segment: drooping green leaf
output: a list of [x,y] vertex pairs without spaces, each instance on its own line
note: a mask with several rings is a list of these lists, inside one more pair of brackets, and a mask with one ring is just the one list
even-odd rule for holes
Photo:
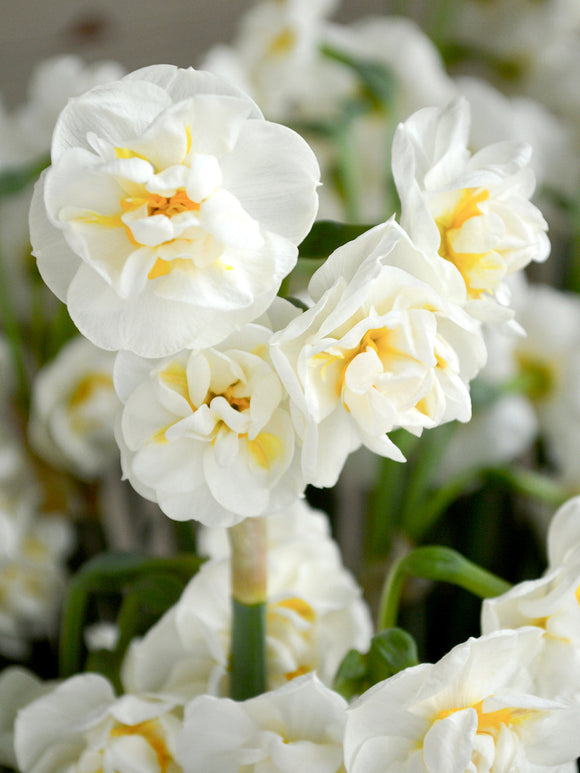
[[[95,557],[87,562],[70,581],[63,608],[59,649],[59,669],[62,677],[66,678],[81,671],[85,655],[83,636],[84,629],[88,621],[88,614],[91,601],[102,596],[117,597],[121,603],[131,587],[135,590],[145,586],[137,584],[155,576],[170,576],[183,587],[199,568],[203,561],[194,555],[179,555],[169,558],[145,557],[130,553],[106,553]],[[161,610],[161,597],[167,598],[167,585],[157,596],[152,596],[148,606]],[[138,589],[137,599],[144,592]]]

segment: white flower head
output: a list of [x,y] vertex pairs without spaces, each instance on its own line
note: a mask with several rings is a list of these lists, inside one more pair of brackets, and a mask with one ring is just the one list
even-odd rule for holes
[[434,253],[423,253],[414,246],[402,228],[392,219],[336,250],[312,278],[309,289],[316,303],[272,338],[272,357],[293,404],[297,429],[303,440],[302,463],[306,480],[320,486],[334,485],[348,454],[363,444],[378,454],[403,461],[404,457],[388,437],[390,431],[401,426],[414,434],[454,419],[467,421],[472,415],[468,384],[486,360],[480,325],[460,307],[465,297],[464,286],[449,264]]
[[296,770],[311,773],[341,773],[344,769],[342,763],[342,737],[345,719],[346,703],[342,697],[326,687],[312,674],[297,679],[287,685],[252,699],[237,703],[227,698],[200,696],[187,705],[182,729],[177,742],[177,755],[185,773],[238,773],[241,769],[248,773],[291,773]]
[[28,705],[18,713],[15,729],[15,747],[19,770],[23,773],[57,773],[62,770],[87,771],[101,770],[128,773],[137,770],[147,773],[157,773],[161,770],[171,773],[180,773],[181,768],[175,760],[175,742],[182,723],[171,702],[128,695],[117,698],[111,685],[103,676],[87,673],[73,676],[45,695]]
[[530,147],[520,143],[507,141],[486,146],[472,156],[468,148],[470,114],[467,100],[460,99],[450,103],[445,109],[427,108],[418,111],[398,127],[393,143],[392,160],[393,172],[402,207],[401,222],[417,245],[424,249],[434,249],[455,267],[465,283],[471,313],[487,321],[504,323],[514,315],[505,306],[509,301],[509,294],[503,280],[532,261],[544,261],[549,253],[549,242],[546,235],[547,225],[541,213],[529,200],[534,190],[534,176],[529,166]]
[[564,765],[573,761],[580,751],[580,737],[576,731],[580,708],[569,703],[553,701],[538,697],[531,689],[529,666],[538,651],[541,635],[538,629],[527,628],[516,631],[504,631],[460,644],[436,664],[424,664],[405,670],[372,688],[354,704],[347,715],[345,735],[345,765],[349,773],[422,773],[472,773],[545,770],[544,766]]
[[65,586],[66,575],[65,560],[72,547],[72,530],[69,521],[55,515],[38,515],[33,497],[7,495],[3,490],[0,494],[0,652],[14,658],[27,657],[32,639],[50,636],[55,633],[57,618]]
[[[119,353],[115,367],[115,385],[124,405],[117,432],[124,472],[138,492],[158,503],[167,516],[179,520],[194,519],[211,526],[230,526],[249,516],[261,516],[290,504],[303,490],[295,444],[295,436],[284,390],[268,356],[268,346],[272,331],[264,317],[264,324],[250,323],[218,346],[202,350],[187,350],[156,362],[146,361],[126,352]],[[279,299],[274,305],[285,320],[294,313],[292,305]]]
[[[370,613],[352,576],[342,565],[338,548],[330,539],[295,538],[271,548],[268,554],[268,591],[266,625],[266,641],[268,689],[274,689],[313,670],[324,684],[330,685],[340,662],[349,649],[368,650],[372,633]],[[231,632],[231,593],[230,560],[207,561],[190,582],[179,600],[143,638],[132,642],[123,665],[122,677],[125,688],[133,692],[153,692],[185,702],[193,697],[206,693],[222,696],[228,695],[228,663]]]
[[269,306],[282,280],[296,263],[297,245],[310,229],[317,210],[318,164],[307,144],[289,128],[265,121],[255,104],[245,95],[211,73],[162,65],[145,68],[70,101],[57,122],[52,145],[52,164],[37,186],[31,209],[31,237],[40,272],[52,291],[66,302],[73,321],[88,339],[105,349],[125,349],[147,357],[167,356],[187,346],[211,346],[248,321],[255,319]]
[[81,476],[91,478],[103,473],[117,461],[119,456],[114,436],[115,419],[121,407],[113,386],[113,372],[114,354],[98,348],[80,335],[68,342],[54,359],[40,370],[34,381],[29,429],[30,440],[35,450],[51,464],[71,469]]
[[45,693],[53,689],[54,682],[44,682],[32,672],[19,666],[10,666],[3,669],[0,675],[0,765],[16,769],[17,765],[14,748],[14,726],[17,712],[25,706]]

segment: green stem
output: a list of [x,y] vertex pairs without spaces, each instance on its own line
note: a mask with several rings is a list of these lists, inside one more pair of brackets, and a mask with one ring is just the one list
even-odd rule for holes
[[396,561],[386,579],[381,598],[378,619],[378,630],[394,627],[397,619],[404,582],[408,575],[436,581],[448,582],[459,586],[482,598],[497,596],[507,592],[511,586],[504,580],[474,564],[459,553],[449,548],[438,546],[422,546]]
[[230,685],[230,696],[235,700],[245,700],[265,692],[267,687],[266,652],[267,553],[266,524],[263,518],[249,518],[228,530],[232,552],[232,619]]

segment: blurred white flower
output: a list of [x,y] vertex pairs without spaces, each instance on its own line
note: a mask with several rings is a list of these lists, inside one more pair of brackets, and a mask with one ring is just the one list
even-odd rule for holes
[[0,491],[0,652],[13,658],[26,657],[32,640],[54,634],[66,579],[65,560],[72,547],[72,530],[69,522],[58,516],[37,514],[34,500],[29,496],[12,497]]
[[182,724],[172,703],[155,698],[145,698],[129,695],[116,698],[113,688],[105,678],[97,674],[85,673],[70,678],[20,711],[17,717],[15,729],[15,745],[18,768],[23,773],[59,773],[64,770],[89,771],[116,771],[120,773],[134,773],[137,769],[143,773],[178,773],[182,769],[175,760],[175,741]]
[[468,102],[462,98],[449,104],[445,109],[427,108],[418,111],[397,128],[393,144],[392,157],[393,174],[402,205],[401,223],[419,248],[438,251],[462,276],[468,295],[470,313],[493,324],[505,323],[514,316],[509,307],[509,293],[503,279],[533,261],[543,261],[548,257],[550,246],[546,233],[547,225],[541,213],[529,200],[535,185],[533,172],[528,165],[530,154],[529,146],[509,141],[487,146],[472,155],[468,149],[470,115]]
[[69,54],[56,56],[43,60],[34,70],[28,85],[28,99],[24,104],[15,110],[11,117],[14,122],[14,131],[27,156],[33,158],[46,154],[50,151],[52,135],[58,117],[70,98],[79,96],[96,86],[118,80],[125,74],[125,68],[113,61],[101,61],[89,63],[77,56]]
[[349,710],[345,732],[345,766],[349,773],[387,773],[403,771],[442,773],[530,771],[550,770],[547,766],[570,765],[566,770],[573,770],[573,762],[580,751],[580,737],[576,731],[580,715],[580,708],[569,703],[543,699],[532,691],[529,668],[540,646],[541,633],[539,629],[527,628],[516,631],[504,631],[460,644],[436,664],[424,664],[405,670],[370,689]]
[[545,186],[566,196],[573,196],[578,187],[580,170],[573,134],[570,126],[540,102],[525,96],[506,96],[482,78],[464,77],[455,78],[455,84],[460,94],[468,99],[472,118],[470,136],[470,147],[475,151],[493,143],[508,140],[528,142],[532,149],[530,166],[534,172],[538,188]]
[[308,675],[276,690],[242,702],[205,695],[195,699],[186,706],[182,730],[177,740],[177,755],[185,773],[237,773],[242,770],[246,773],[287,773],[302,771],[310,773],[341,773],[344,769],[342,762],[342,738],[347,704],[342,697],[326,687],[313,675]]
[[438,466],[437,475],[440,483],[466,471],[491,466],[505,465],[524,455],[531,447],[537,436],[538,426],[534,410],[528,399],[521,395],[509,394],[496,399],[491,405],[475,410],[471,419],[468,423],[458,426],[443,452]]
[[547,539],[548,567],[553,568],[564,565],[575,564],[580,555],[580,496],[575,496],[562,505],[553,516],[548,532]]
[[350,75],[334,64],[329,64],[319,51],[327,26],[326,19],[337,5],[337,0],[268,0],[256,4],[243,15],[235,41],[229,46],[221,44],[213,47],[203,59],[201,68],[212,71],[236,84],[253,98],[269,119],[289,121],[308,116],[319,116],[334,112],[338,101],[352,81]]
[[114,436],[115,421],[121,405],[113,387],[113,374],[114,354],[98,348],[79,335],[65,344],[56,357],[39,371],[33,383],[31,410],[28,428],[30,441],[34,449],[47,461],[55,466],[71,469],[82,477],[93,478],[103,473],[118,461],[119,455]]
[[126,349],[147,357],[167,356],[187,346],[210,346],[223,340],[230,332],[260,315],[270,304],[283,278],[296,264],[297,246],[309,230],[316,214],[319,171],[316,159],[306,143],[288,128],[265,121],[255,104],[238,90],[210,73],[160,65],[139,70],[112,84],[99,87],[69,102],[58,120],[52,143],[52,165],[38,184],[31,209],[31,237],[40,272],[51,290],[67,303],[72,319],[86,337],[105,349]]
[[[118,424],[117,438],[121,449],[124,474],[140,494],[158,503],[167,516],[179,520],[195,519],[209,526],[231,526],[249,516],[261,516],[280,509],[294,501],[304,488],[299,469],[299,459],[295,451],[295,436],[284,390],[269,360],[268,347],[272,330],[264,316],[262,324],[250,323],[217,347],[201,350],[188,350],[157,362],[147,361],[125,352],[119,353],[115,368],[115,386],[125,406]],[[271,311],[275,327],[293,316],[295,311],[291,304],[279,299]]]
[[42,695],[54,688],[54,683],[50,681],[44,682],[32,672],[18,666],[10,666],[3,669],[0,675],[0,765],[17,770],[17,764],[14,747],[14,726],[17,712]]
[[[369,611],[353,578],[342,565],[337,546],[329,540],[304,536],[271,548],[268,553],[268,591],[266,629],[268,689],[274,689],[311,670],[326,684],[331,685],[337,667],[348,650],[352,648],[367,650],[373,630]],[[226,559],[206,562],[186,588],[180,599],[141,640],[133,640],[123,665],[122,677],[125,688],[133,692],[152,692],[173,697],[183,702],[203,693],[224,696],[228,694],[228,656],[231,632],[230,561]]]
[[506,628],[514,629],[526,626],[536,626],[542,633],[542,647],[531,669],[536,693],[546,698],[572,697],[580,704],[580,496],[571,499],[557,511],[550,524],[547,537],[549,566],[541,578],[519,583],[502,596],[485,599],[482,606],[481,624],[483,634]]
[[[325,540],[330,537],[330,526],[328,517],[325,512],[312,508],[305,499],[298,499],[293,504],[277,513],[266,516],[267,545],[269,549],[295,538]],[[230,556],[230,546],[227,529],[216,527],[202,527],[197,532],[197,548],[200,555],[215,559],[221,559]]]
[[546,285],[520,281],[513,286],[516,318],[526,332],[526,336],[506,336],[491,328],[485,331],[488,351],[488,362],[481,375],[482,379],[500,387],[511,382],[521,382],[524,396],[534,410],[539,433],[544,440],[548,458],[555,467],[559,478],[572,486],[577,485],[580,431],[580,300],[575,293],[561,291]]
[[376,453],[402,461],[404,457],[386,434],[399,426],[415,434],[453,419],[468,421],[471,411],[468,383],[485,362],[485,350],[479,324],[460,307],[465,299],[465,288],[458,273],[435,253],[419,252],[401,227],[392,219],[337,249],[314,275],[308,289],[316,303],[272,338],[272,359],[289,394],[295,414],[296,428],[303,441],[302,462],[305,479],[317,486],[334,486],[348,454],[363,444]]

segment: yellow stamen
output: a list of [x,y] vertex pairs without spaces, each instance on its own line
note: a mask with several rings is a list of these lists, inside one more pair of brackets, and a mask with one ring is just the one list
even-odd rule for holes
[[316,614],[313,608],[304,600],[298,597],[293,597],[277,602],[275,606],[290,610],[295,612],[307,622],[312,623],[316,621]]
[[492,262],[485,259],[488,253],[458,253],[452,246],[453,237],[469,219],[482,215],[479,205],[489,198],[489,192],[485,189],[475,189],[469,188],[462,191],[458,204],[452,211],[436,219],[441,239],[439,254],[446,259],[455,264],[462,276],[471,295],[477,297],[482,296],[483,290],[471,287],[471,275],[476,265],[481,270],[492,266]]
[[141,736],[149,745],[155,754],[161,773],[165,773],[173,760],[172,756],[168,749],[164,738],[160,730],[159,723],[155,720],[148,720],[137,724],[129,726],[117,726],[111,730],[111,736],[116,737],[135,735]]
[[483,712],[483,706],[484,699],[470,707],[458,707],[440,711],[436,719],[443,719],[453,714],[466,708],[474,708],[477,714],[478,723],[477,732],[484,733],[493,734],[499,730],[502,724],[508,727],[520,725],[535,714],[537,714],[537,710],[518,708],[504,708],[489,712]]

